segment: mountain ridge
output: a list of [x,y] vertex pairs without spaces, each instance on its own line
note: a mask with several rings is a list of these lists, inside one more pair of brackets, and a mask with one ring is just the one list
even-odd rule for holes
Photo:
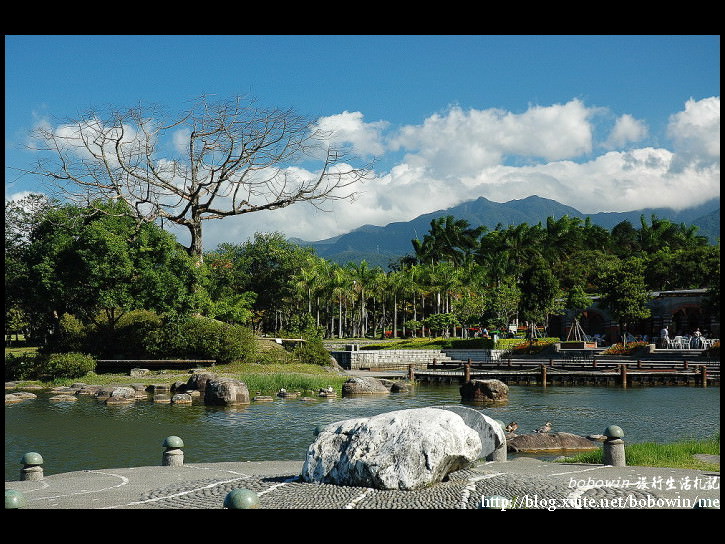
[[497,204],[481,196],[446,209],[423,214],[409,221],[392,222],[384,226],[363,225],[347,233],[316,241],[307,241],[296,238],[289,238],[293,243],[314,248],[318,256],[342,264],[349,261],[358,262],[365,259],[370,265],[386,268],[391,261],[412,252],[411,239],[421,238],[429,231],[431,220],[449,215],[468,221],[473,228],[483,224],[492,231],[499,223],[505,227],[525,223],[532,225],[540,223],[545,224],[548,217],[559,218],[566,215],[583,219],[589,217],[593,223],[609,230],[621,221],[628,220],[637,228],[643,214],[648,221],[652,215],[675,222],[699,226],[698,233],[708,237],[712,244],[719,236],[719,196],[699,206],[679,211],[669,208],[645,208],[628,212],[600,212],[592,214],[585,214],[570,206],[536,195]]

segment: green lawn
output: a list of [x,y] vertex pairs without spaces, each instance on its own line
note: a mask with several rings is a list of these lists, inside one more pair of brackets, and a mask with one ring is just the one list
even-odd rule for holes
[[[630,466],[645,466],[669,468],[686,468],[720,472],[719,463],[712,463],[697,459],[694,454],[720,455],[720,439],[719,432],[713,438],[701,440],[685,440],[670,444],[642,443],[625,445],[625,456],[626,464]],[[594,451],[585,453],[564,459],[563,462],[602,464],[602,449]]]

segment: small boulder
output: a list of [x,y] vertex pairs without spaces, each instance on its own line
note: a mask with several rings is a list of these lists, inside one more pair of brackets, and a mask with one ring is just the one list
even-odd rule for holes
[[320,397],[333,398],[337,396],[336,392],[332,386],[328,386],[327,388],[323,388],[319,389],[318,396]]
[[562,432],[554,432],[552,433],[532,433],[519,435],[507,441],[507,447],[509,452],[519,453],[548,451],[581,450],[593,450],[597,449],[601,446],[599,442],[591,440],[583,436]]
[[281,398],[296,398],[299,396],[299,392],[297,392],[287,391],[286,389],[282,388],[277,392],[277,396]]
[[50,397],[48,401],[55,402],[74,402],[78,400],[76,396],[72,394],[65,394],[61,393]]
[[343,396],[375,394],[387,394],[391,391],[385,386],[381,380],[370,377],[351,377],[343,384],[342,389]]
[[132,399],[136,399],[136,390],[134,387],[124,386],[117,386],[112,389],[110,393],[110,397],[115,398]]
[[316,430],[316,439],[308,448],[301,476],[304,481],[330,484],[404,490],[419,489],[441,481],[451,472],[467,467],[479,458],[482,446],[479,434],[468,426],[459,415],[449,410],[432,408],[421,408],[394,411],[366,418],[355,418],[326,425]]
[[231,405],[246,404],[250,404],[250,398],[248,389],[245,383],[235,379],[229,378],[220,378],[207,381],[204,392],[204,403],[208,405],[222,405],[226,406]]
[[192,404],[192,399],[191,395],[184,393],[175,393],[171,398],[171,404]]
[[14,395],[23,400],[32,399],[37,399],[37,394],[26,391],[18,391],[14,393]]
[[413,385],[411,382],[403,381],[395,381],[391,386],[390,390],[394,393],[409,392],[413,390]]
[[484,402],[499,402],[508,400],[509,388],[504,382],[496,379],[490,379],[482,380],[474,379],[463,384],[460,388],[460,393],[463,401]]
[[84,384],[79,388],[78,387],[76,395],[83,396],[94,396],[101,390],[102,386],[98,385],[88,385]]
[[196,372],[191,375],[187,382],[187,390],[198,390],[204,392],[206,388],[207,384],[210,380],[214,380],[218,378],[217,374],[209,372]]

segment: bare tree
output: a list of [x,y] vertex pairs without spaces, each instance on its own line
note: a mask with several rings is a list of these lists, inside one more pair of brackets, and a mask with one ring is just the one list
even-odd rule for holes
[[55,127],[43,126],[36,128],[33,134],[45,156],[34,172],[53,180],[67,199],[87,205],[97,199],[124,200],[140,221],[167,220],[187,228],[190,234],[189,254],[202,259],[202,221],[285,207],[298,202],[310,202],[317,206],[326,201],[354,197],[353,186],[369,175],[370,169],[351,166],[344,149],[334,147],[328,134],[319,130],[314,122],[288,109],[259,107],[253,99],[239,98],[213,102],[201,96],[188,111],[168,117],[154,109],[134,108],[123,111],[112,111],[104,117],[94,112]]

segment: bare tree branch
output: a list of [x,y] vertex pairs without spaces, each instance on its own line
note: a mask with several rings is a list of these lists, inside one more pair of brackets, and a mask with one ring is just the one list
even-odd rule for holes
[[327,201],[353,198],[355,185],[370,175],[369,167],[356,168],[345,153],[331,144],[330,135],[315,129],[312,121],[288,109],[262,108],[253,100],[240,97],[215,103],[201,96],[190,109],[168,120],[154,111],[146,113],[140,106],[123,112],[111,112],[105,119],[95,112],[55,127],[39,127],[33,134],[48,158],[41,160],[33,173],[44,176],[56,184],[67,200],[89,202],[99,199],[123,200],[134,211],[139,221],[154,221],[161,218],[186,227],[191,234],[190,254],[202,258],[202,221],[286,207],[298,202],[309,202],[317,206]]

